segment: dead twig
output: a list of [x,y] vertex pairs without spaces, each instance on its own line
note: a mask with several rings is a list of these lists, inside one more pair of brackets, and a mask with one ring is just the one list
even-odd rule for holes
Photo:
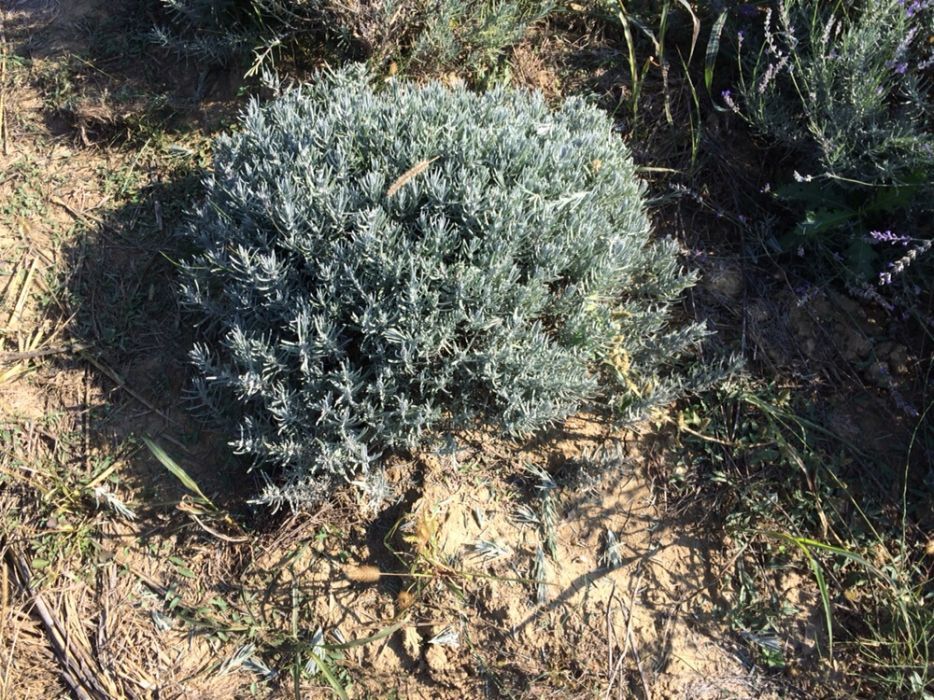
[[68,345],[45,349],[20,352],[0,352],[0,363],[15,362],[27,359],[32,359],[61,354],[79,353],[90,348],[90,345]]
[[[630,597],[629,605],[626,614],[626,632],[624,638],[624,647],[611,674],[610,681],[605,696],[608,699],[612,690],[615,679],[618,675],[621,667],[632,644],[632,630],[633,612],[635,605],[636,597],[639,591],[644,573],[640,564],[638,575]],[[622,600],[619,605],[622,606]],[[638,656],[636,656],[637,660],[638,666]]]
[[646,700],[651,700],[652,698],[651,690],[643,668],[636,644],[632,637],[631,627],[627,627],[627,640],[632,651],[637,666]]
[[751,541],[744,544],[731,558],[710,581],[696,588],[672,604],[675,610],[672,614],[676,614],[678,608],[704,591],[709,589],[719,584],[723,577],[735,564],[750,545]]
[[0,143],[2,143],[2,152],[4,156],[8,156],[8,125],[5,117],[6,75],[7,52],[6,39],[4,30],[5,20],[5,12],[0,11]]
[[616,583],[614,579],[610,595],[607,602],[606,618],[607,644],[607,669],[608,683],[604,699],[609,700],[613,687],[617,669],[613,656],[613,649],[616,642],[612,621],[612,613],[616,587]]
[[122,376],[89,353],[85,350],[81,350],[77,353],[81,358],[87,361],[113,381],[133,398],[148,409],[168,422],[180,428],[181,424],[156,407],[152,402],[129,386]]
[[104,224],[103,220],[92,214],[75,209],[56,195],[52,195],[48,198],[50,202],[62,208],[74,218],[80,222],[86,225],[93,223],[100,225]]

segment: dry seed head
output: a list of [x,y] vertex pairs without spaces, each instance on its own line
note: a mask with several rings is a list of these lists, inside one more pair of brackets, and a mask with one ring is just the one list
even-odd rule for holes
[[392,183],[386,193],[386,198],[391,197],[410,181],[426,170],[433,161],[437,160],[437,156],[433,158],[421,160],[404,173]]
[[351,565],[344,568],[344,576],[349,580],[361,583],[375,583],[381,578],[381,572],[379,568],[371,565]]
[[437,526],[431,516],[420,511],[414,524],[412,533],[405,537],[405,541],[412,545],[416,554],[424,555],[430,552],[432,542],[436,532]]
[[397,604],[400,610],[403,610],[407,609],[413,605],[415,601],[415,597],[410,591],[403,589],[397,594]]

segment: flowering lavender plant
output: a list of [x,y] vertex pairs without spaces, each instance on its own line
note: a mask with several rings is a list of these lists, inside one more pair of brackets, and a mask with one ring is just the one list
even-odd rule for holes
[[[924,242],[933,237],[924,230],[934,199],[934,101],[931,94],[931,69],[934,65],[934,49],[926,39],[934,34],[934,0],[858,0],[848,3],[828,3],[817,0],[777,0],[766,5],[760,17],[743,27],[740,49],[740,78],[736,87],[723,93],[723,102],[791,156],[787,184],[774,188],[774,193],[800,217],[798,226],[780,242],[787,251],[809,248],[825,252],[827,261],[842,257],[850,274],[866,282],[874,277],[888,284],[928,249]],[[915,254],[905,263],[908,246]],[[893,228],[914,233],[892,233]]]
[[927,0],[863,0],[847,4],[848,9],[816,0],[783,0],[768,8],[763,16],[761,45],[753,41],[743,57],[740,85],[744,116],[763,134],[798,151],[803,175],[834,178],[852,184],[912,183],[919,169],[930,171],[934,165],[934,136],[930,127],[932,104],[926,71],[931,67],[931,50],[926,40],[934,29],[934,2]]

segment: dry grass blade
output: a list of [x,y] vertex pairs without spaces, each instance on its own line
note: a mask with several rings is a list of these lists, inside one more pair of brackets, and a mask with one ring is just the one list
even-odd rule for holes
[[[9,596],[9,570],[5,553],[0,556],[0,606],[0,644],[5,648],[7,644],[7,621],[10,617]],[[10,674],[12,666],[20,629],[19,625],[17,625],[9,645],[9,651],[0,682],[0,698],[8,697],[7,690],[9,686]]]
[[701,28],[701,24],[700,20],[687,0],[677,0],[687,11],[691,16],[693,28],[692,29],[692,38],[688,57],[686,63],[690,65],[699,37]]
[[46,333],[42,323],[34,322],[26,325],[35,326],[21,331],[17,328],[27,305],[31,289],[39,280],[35,273],[38,267],[38,258],[34,257],[28,268],[24,272],[23,265],[19,266],[15,275],[8,284],[4,294],[3,307],[7,307],[15,296],[16,300],[8,321],[8,325],[2,332],[6,339],[15,340],[15,351],[0,352],[0,365],[7,365],[0,374],[0,385],[16,380],[34,368],[30,360],[46,355],[55,353],[59,350],[50,351],[41,347],[57,337],[57,332]]
[[250,541],[250,537],[246,536],[232,536],[226,535],[210,527],[200,519],[199,519],[195,513],[189,511],[189,517],[191,517],[194,522],[206,532],[217,539],[232,544],[237,544]]
[[88,648],[84,648],[77,642],[86,637],[81,630],[74,629],[63,624],[47,604],[41,594],[33,590],[31,583],[31,576],[28,565],[21,555],[8,550],[8,556],[21,589],[32,601],[33,609],[41,621],[45,629],[50,643],[61,667],[61,676],[77,698],[84,700],[112,700],[125,697],[114,685],[110,679],[102,675]]
[[22,286],[19,291],[18,297],[16,303],[7,323],[7,330],[12,329],[18,322],[25,307],[26,301],[35,276],[35,273],[39,262],[38,258],[33,258],[24,279]]
[[6,369],[0,376],[0,385],[6,384],[19,378],[25,374],[30,370],[30,366],[24,362],[20,362]]
[[10,276],[3,289],[3,297],[0,303],[0,308],[4,309],[8,307],[12,297],[16,292],[22,276],[22,265],[25,261],[25,257],[16,264],[15,271]]
[[431,164],[439,158],[437,156],[433,158],[421,160],[404,173],[391,184],[386,193],[386,197],[392,197],[406,184],[422,173],[426,171]]

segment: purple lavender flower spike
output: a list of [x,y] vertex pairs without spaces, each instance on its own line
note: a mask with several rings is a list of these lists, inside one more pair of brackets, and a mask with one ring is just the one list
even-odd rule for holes
[[906,247],[911,240],[911,237],[904,235],[898,235],[890,230],[881,231],[875,230],[869,232],[870,242],[875,243],[889,243],[893,244],[900,243]]

